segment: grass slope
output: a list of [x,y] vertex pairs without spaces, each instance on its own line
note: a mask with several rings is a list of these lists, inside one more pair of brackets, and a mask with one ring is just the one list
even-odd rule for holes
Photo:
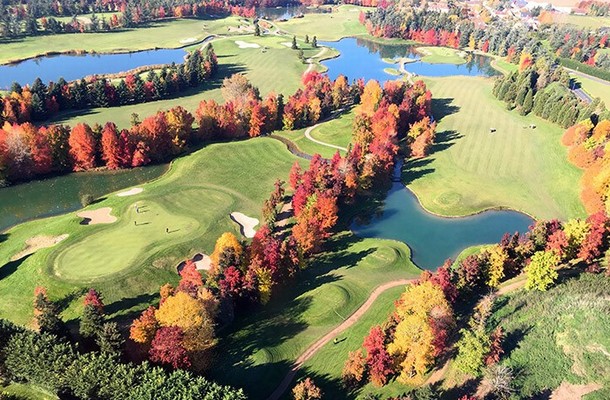
[[423,47],[418,47],[417,49],[422,55],[422,61],[430,63],[437,63],[454,64],[458,65],[461,64],[466,63],[466,59],[460,55],[458,50],[450,48],[442,47],[425,46]]
[[[272,392],[288,371],[290,364],[310,345],[340,323],[359,307],[376,287],[391,280],[416,277],[420,272],[410,260],[410,252],[406,245],[395,241],[372,239],[361,239],[346,232],[336,235],[327,245],[329,252],[318,255],[292,286],[287,287],[262,309],[251,312],[249,316],[234,324],[221,340],[217,350],[218,357],[210,377],[220,382],[243,387],[251,398],[264,398]],[[331,367],[340,372],[342,361],[328,360]]]
[[580,84],[582,89],[594,98],[599,97],[605,104],[606,108],[610,108],[610,84],[601,84],[597,82],[592,79],[584,77],[579,75],[571,74],[573,80]]
[[318,41],[335,41],[347,36],[366,35],[366,28],[358,20],[360,11],[368,9],[366,8],[349,5],[342,5],[344,6],[334,7],[332,13],[314,14],[305,14],[303,18],[293,18],[283,22],[273,22],[279,29],[292,35],[297,35],[301,40],[307,34],[310,38],[317,36]]
[[183,19],[154,22],[142,27],[109,32],[93,33],[64,34],[29,37],[7,41],[0,44],[0,63],[32,57],[49,52],[63,52],[73,50],[83,50],[91,52],[121,52],[160,48],[178,48],[184,46],[181,41],[191,38],[201,40],[213,33],[226,34],[229,26],[239,25],[240,17],[228,17],[219,19]]
[[[92,210],[103,207],[112,207],[117,222],[107,225],[79,225],[81,220],[74,213],[25,223],[10,229],[0,248],[0,316],[21,324],[29,324],[32,317],[31,301],[35,286],[47,286],[52,299],[61,299],[66,320],[76,317],[80,302],[75,302],[87,287],[94,286],[103,293],[109,314],[127,314],[134,309],[141,309],[157,298],[156,292],[161,284],[178,280],[174,267],[179,261],[199,251],[210,253],[218,236],[225,231],[234,232],[239,238],[239,227],[229,219],[229,212],[238,211],[259,219],[262,202],[269,194],[276,178],[286,178],[295,159],[279,141],[263,138],[249,141],[210,145],[201,150],[176,160],[167,173],[157,180],[143,185],[144,191],[137,196],[119,197],[112,194],[100,202],[86,208]],[[25,240],[36,235],[58,235],[67,233],[71,236],[52,248],[40,250],[33,255],[11,262],[9,258],[23,249]],[[134,227],[133,222],[135,214],[133,205],[136,201],[145,208],[137,216],[139,222],[151,222]],[[167,226],[173,231],[169,234],[164,233]]]
[[[82,110],[58,115],[51,121],[57,123],[65,123],[71,125],[82,122],[103,124],[108,121],[114,121],[119,127],[130,127],[131,113],[137,113],[142,118],[153,114],[160,110],[168,109],[180,105],[193,113],[201,101],[205,99],[211,99],[224,103],[220,89],[223,79],[237,73],[244,73],[253,85],[258,87],[262,96],[272,91],[286,95],[293,94],[300,85],[301,77],[307,68],[298,58],[298,52],[280,44],[287,41],[286,37],[271,36],[259,37],[250,36],[226,38],[214,41],[213,45],[219,61],[219,71],[213,80],[197,88],[192,89],[184,93],[181,97],[146,103],[109,108],[95,108],[83,112]],[[259,44],[260,48],[251,48],[241,49],[235,44],[236,40]],[[307,45],[301,43],[306,58],[318,53],[319,49],[314,49]],[[282,66],[273,69],[273,74],[269,71],[270,66]],[[267,47],[266,51],[262,52],[262,47]]]
[[[426,209],[438,214],[451,216],[471,214],[492,207],[502,206],[524,211],[538,218],[566,218],[585,215],[584,209],[578,197],[580,172],[567,162],[566,150],[560,143],[561,129],[534,116],[524,117],[515,112],[509,112],[491,93],[492,81],[484,78],[457,77],[425,79],[433,94],[433,112],[438,122],[438,142],[430,158],[413,162],[404,178]],[[536,124],[536,129],[524,129],[531,124]],[[498,129],[493,135],[489,131],[491,127]]]
[[506,353],[501,361],[519,372],[515,381],[518,388],[516,398],[529,399],[536,394],[547,393],[557,387],[564,381],[581,384],[595,382],[604,386],[601,390],[587,395],[586,399],[607,399],[610,394],[610,337],[607,333],[610,329],[610,310],[608,302],[610,295],[610,279],[602,275],[583,274],[580,278],[573,278],[551,289],[547,292],[519,291],[498,299],[498,306],[491,318],[494,324],[498,323],[506,330]]

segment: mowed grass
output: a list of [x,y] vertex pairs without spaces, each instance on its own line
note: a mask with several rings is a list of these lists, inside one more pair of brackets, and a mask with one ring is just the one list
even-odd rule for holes
[[[72,125],[83,122],[91,124],[96,123],[104,124],[108,121],[113,121],[120,127],[125,128],[129,127],[132,113],[136,113],[142,118],[153,114],[160,110],[165,110],[179,105],[194,113],[201,101],[205,99],[212,99],[218,102],[224,102],[220,89],[223,79],[237,73],[243,73],[254,86],[258,87],[262,97],[273,91],[288,96],[294,93],[300,85],[302,75],[308,67],[298,59],[298,52],[289,48],[281,43],[290,41],[290,38],[274,36],[256,37],[250,35],[222,39],[213,41],[214,49],[218,57],[219,69],[216,75],[210,82],[185,92],[179,97],[146,103],[108,108],[96,108],[84,111],[82,110],[56,115],[51,122]],[[304,52],[305,57],[310,57],[318,53],[319,49],[313,49],[310,45],[299,43]],[[260,48],[248,48],[242,49],[235,44],[236,40],[259,44]],[[263,53],[263,46],[268,48]]]
[[578,26],[578,27],[594,29],[610,27],[610,17],[606,17],[573,15],[569,14],[562,14],[556,17],[556,23],[570,24]]
[[584,274],[577,278],[572,278],[546,292],[527,291],[523,290],[512,293],[497,300],[497,307],[491,317],[493,325],[500,324],[506,333],[505,350],[501,363],[508,365],[517,371],[515,382],[518,389],[515,398],[529,399],[542,392],[555,389],[564,381],[577,384],[597,383],[603,386],[601,390],[588,395],[586,399],[607,399],[610,394],[610,337],[608,333],[610,329],[610,309],[608,301],[610,297],[610,278],[600,275]]
[[308,376],[312,378],[328,398],[362,399],[372,395],[382,398],[387,398],[393,396],[399,396],[405,393],[410,387],[399,383],[395,380],[391,380],[388,384],[381,388],[368,384],[353,392],[347,392],[342,385],[341,377],[343,367],[350,351],[361,349],[364,339],[368,334],[372,326],[384,323],[394,310],[394,303],[406,289],[403,285],[388,290],[381,294],[362,318],[351,327],[338,336],[340,342],[336,344],[329,342],[305,364],[297,379]]
[[606,108],[610,108],[610,84],[602,84],[589,78],[584,77],[579,75],[571,74],[571,78],[582,86],[580,87],[593,98],[598,97],[604,102]]
[[57,400],[58,397],[42,389],[30,384],[13,383],[5,387],[0,387],[0,393],[3,393],[14,396],[18,399],[37,400]]
[[[339,116],[339,117],[322,123],[316,128],[311,131],[311,136],[318,140],[341,147],[348,148],[352,137],[352,127],[354,116],[354,110],[352,110]],[[312,141],[307,138],[304,133],[306,129],[301,129],[290,131],[277,131],[274,134],[291,140],[301,152],[312,155],[317,153],[326,158],[332,158],[338,149],[332,148]],[[340,154],[345,155],[344,151],[339,150]]]
[[[145,191],[135,196],[121,197],[109,193],[102,201],[86,208],[92,210],[103,207],[111,207],[118,221],[107,225],[80,225],[81,219],[74,213],[24,223],[8,230],[0,249],[0,318],[7,318],[17,323],[27,325],[32,321],[32,296],[36,286],[48,287],[50,298],[61,301],[66,320],[76,318],[80,312],[80,295],[89,287],[96,287],[104,296],[108,313],[114,316],[125,315],[145,307],[158,299],[158,289],[163,283],[177,281],[176,264],[198,252],[211,253],[218,237],[227,230],[241,237],[238,225],[230,219],[229,214],[235,211],[260,219],[262,204],[271,191],[276,178],[286,179],[290,169],[296,158],[289,153],[284,144],[272,139],[263,138],[247,141],[211,145],[174,161],[169,171],[159,179],[141,186]],[[55,235],[70,234],[68,238],[54,247],[40,250],[33,255],[11,262],[11,257],[23,249],[27,239],[40,235]],[[133,205],[136,201],[143,206],[141,214],[135,214]],[[137,226],[132,225],[136,216],[139,223],[151,222]],[[166,228],[171,228],[169,234],[164,233]]]
[[[411,162],[404,178],[409,186],[416,194],[425,208],[437,214],[452,216],[472,214],[493,207],[507,207],[526,212],[537,218],[560,218],[581,217],[586,214],[579,198],[579,180],[581,172],[567,162],[566,150],[560,143],[562,129],[534,116],[524,117],[513,111],[507,111],[503,103],[494,98],[491,93],[493,81],[485,78],[459,77],[425,79],[433,94],[433,112],[439,123],[437,129],[437,143],[430,158]],[[536,129],[526,128],[531,124],[536,124]],[[496,132],[491,135],[490,128],[495,128]]]
[[[287,372],[291,364],[305,349],[348,317],[366,300],[375,287],[392,280],[417,277],[420,271],[410,260],[410,251],[404,243],[377,239],[359,239],[346,231],[334,236],[326,246],[329,251],[314,258],[308,267],[293,284],[282,289],[268,305],[238,321],[223,335],[216,350],[217,356],[209,377],[220,382],[244,388],[250,398],[264,399],[271,394]],[[336,359],[328,359],[329,366],[338,371],[342,370],[343,361]],[[362,329],[367,330],[366,325],[375,314],[370,312],[365,315]],[[374,304],[386,304],[392,297],[383,297],[382,301]]]
[[284,32],[297,36],[302,40],[306,34],[311,38],[316,35],[318,41],[335,41],[347,36],[366,35],[366,28],[358,21],[360,11],[366,11],[367,8],[349,5],[345,5],[337,7],[333,7],[333,13],[313,14],[305,14],[303,18],[293,18],[283,22],[273,22],[273,24]]
[[236,26],[240,24],[241,17],[229,17],[218,19],[182,19],[153,22],[146,26],[132,29],[107,32],[93,33],[62,34],[31,37],[7,41],[0,43],[0,64],[31,57],[51,52],[63,52],[73,50],[84,50],[90,52],[121,52],[142,50],[158,48],[177,48],[185,46],[181,41],[192,38],[200,41],[211,34],[220,33],[226,34],[229,26]]
[[436,63],[455,64],[457,65],[466,63],[466,59],[459,54],[458,50],[444,47],[423,46],[417,48],[418,52],[422,54],[422,61],[430,63]]

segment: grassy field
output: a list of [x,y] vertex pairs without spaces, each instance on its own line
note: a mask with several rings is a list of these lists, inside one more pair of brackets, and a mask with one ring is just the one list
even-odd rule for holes
[[37,400],[57,400],[58,397],[49,393],[44,390],[37,387],[29,384],[25,384],[13,383],[8,386],[4,387],[0,387],[0,393],[3,393],[14,396],[18,399]]
[[585,28],[596,29],[610,26],[610,17],[585,16],[566,14],[560,14],[555,19],[557,23],[570,24]]
[[518,65],[505,61],[503,58],[497,57],[492,61],[492,66],[499,70],[503,73],[505,74],[509,74],[512,72],[516,72],[518,69]]
[[389,290],[380,295],[368,312],[355,324],[344,332],[340,338],[344,340],[337,344],[331,342],[326,345],[304,365],[300,377],[308,376],[313,378],[328,398],[362,399],[372,395],[384,398],[402,395],[410,388],[393,380],[380,389],[369,383],[355,392],[347,393],[341,383],[341,375],[343,366],[348,357],[348,352],[360,349],[365,338],[373,325],[382,324],[394,309],[394,303],[405,289],[404,287],[397,287]]
[[[157,180],[143,185],[144,191],[138,195],[126,197],[111,195],[86,209],[93,210],[103,207],[112,207],[112,214],[119,219],[112,224],[80,225],[81,219],[75,213],[24,223],[9,230],[0,247],[0,315],[21,324],[30,324],[32,316],[31,300],[35,286],[42,285],[48,287],[51,298],[61,301],[65,308],[64,317],[69,320],[77,316],[80,301],[76,301],[87,287],[94,286],[103,293],[110,314],[121,315],[143,307],[157,298],[156,292],[162,283],[177,281],[175,266],[182,260],[200,251],[210,253],[219,234],[229,230],[239,236],[239,228],[229,217],[229,212],[238,211],[259,219],[263,200],[269,195],[276,178],[286,178],[295,159],[280,142],[270,139],[257,139],[244,142],[210,145],[201,150],[176,160],[167,173]],[[69,234],[69,238],[52,248],[40,250],[33,255],[11,262],[11,257],[23,249],[25,240],[38,235],[55,235]],[[135,202],[142,206],[141,214],[135,215],[134,207]],[[133,226],[134,216],[141,225]],[[164,231],[170,227],[169,235]]]
[[365,8],[349,5],[342,5],[344,6],[334,7],[332,13],[314,14],[305,14],[303,18],[294,18],[284,22],[273,22],[277,27],[288,34],[295,35],[302,39],[306,34],[310,37],[317,36],[318,41],[335,41],[347,36],[366,35],[366,29],[359,21],[359,12]]
[[460,55],[458,50],[444,47],[439,47],[425,46],[423,47],[418,47],[417,49],[422,55],[422,61],[432,63],[461,64],[466,63],[466,60]]
[[[286,95],[292,94],[300,85],[301,77],[307,68],[298,58],[298,53],[282,44],[290,40],[285,37],[271,36],[260,37],[248,36],[225,38],[214,41],[213,45],[219,61],[219,70],[216,76],[208,83],[186,92],[181,97],[146,103],[110,108],[96,108],[84,111],[78,111],[56,115],[51,122],[73,125],[82,122],[103,124],[108,121],[113,121],[120,127],[130,127],[131,113],[137,113],[142,118],[153,114],[160,110],[164,110],[179,105],[194,113],[201,100],[208,99],[213,99],[219,102],[224,102],[220,89],[223,79],[235,73],[244,73],[254,86],[258,87],[262,96],[272,91]],[[318,53],[320,49],[315,49],[308,45],[300,43],[306,57],[310,57]],[[237,40],[258,44],[261,48],[252,48],[240,49],[235,42]],[[281,66],[281,68],[274,68],[273,73],[269,73],[269,66]],[[262,47],[267,47],[266,52],[262,51]]]
[[[291,363],[311,344],[340,323],[358,308],[376,287],[391,280],[417,277],[420,271],[411,263],[409,249],[405,244],[395,241],[372,239],[361,239],[345,232],[334,236],[326,247],[330,250],[316,257],[293,286],[287,287],[264,308],[256,311],[238,322],[223,336],[217,349],[218,358],[210,375],[213,379],[223,383],[243,387],[251,398],[264,398],[272,392],[287,372]],[[385,318],[386,314],[376,307],[379,314],[369,310],[359,326],[360,331],[368,330],[372,319]],[[375,302],[375,306],[392,307],[391,296],[383,295],[380,301]],[[340,372],[343,361],[338,359],[328,360],[328,367]],[[350,341],[341,342],[340,348],[346,348],[350,343],[359,341],[356,335],[347,334]],[[392,295],[401,292],[389,290]]]
[[[347,113],[342,114],[337,118],[321,124],[310,133],[312,137],[323,142],[347,148],[351,141],[351,134],[354,115],[353,110]],[[317,153],[326,158],[330,158],[336,153],[337,149],[325,146],[314,142],[305,137],[304,133],[306,129],[300,129],[292,131],[279,131],[274,134],[291,140],[298,148],[302,152],[312,155]],[[340,151],[342,155],[346,152]]]
[[582,384],[594,382],[603,385],[602,389],[587,396],[588,400],[609,398],[610,394],[610,337],[607,333],[610,328],[610,311],[607,300],[610,295],[610,279],[601,275],[584,274],[580,277],[570,279],[547,292],[519,291],[499,299],[497,308],[492,315],[491,320],[495,324],[501,324],[506,333],[506,352],[501,362],[522,373],[517,374],[516,383],[520,389],[517,398],[530,399],[535,394],[542,393],[555,389],[564,381]]
[[[578,197],[580,172],[567,162],[565,149],[560,143],[561,129],[534,116],[521,117],[517,112],[509,112],[491,93],[492,81],[484,78],[449,77],[426,80],[433,94],[433,112],[439,123],[437,129],[439,142],[428,159],[413,162],[409,172],[404,177],[411,189],[415,192],[426,209],[442,215],[466,215],[492,207],[502,206],[524,211],[538,218],[566,218],[585,215],[584,209]],[[523,128],[535,123],[536,129]],[[497,129],[496,133],[489,134],[492,127]]]
[[601,84],[591,79],[577,75],[571,74],[572,79],[581,85],[581,88],[586,92],[593,97],[599,97],[603,101],[607,108],[610,108],[610,84]]

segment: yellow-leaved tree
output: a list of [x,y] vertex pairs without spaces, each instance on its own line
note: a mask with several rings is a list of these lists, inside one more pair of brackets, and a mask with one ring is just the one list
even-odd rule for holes
[[487,249],[489,270],[488,271],[488,281],[487,283],[489,287],[494,288],[498,286],[505,275],[505,265],[508,259],[508,255],[502,246],[498,245],[494,245]]
[[[222,259],[228,257],[236,259],[227,262],[232,263],[230,262],[240,259],[243,251],[241,244],[234,234],[225,231],[218,239],[215,245],[214,252],[210,255],[212,266],[212,274],[218,273],[222,263],[226,261]],[[233,265],[231,266],[239,267],[239,265]]]
[[453,316],[451,308],[440,288],[428,280],[417,285],[408,286],[397,303],[396,312],[399,322],[396,327],[393,341],[388,346],[387,350],[397,361],[400,366],[400,375],[398,379],[405,384],[418,384],[422,382],[425,373],[432,364],[436,355],[439,351],[435,342],[436,336],[440,334],[445,334],[446,330],[453,324]]

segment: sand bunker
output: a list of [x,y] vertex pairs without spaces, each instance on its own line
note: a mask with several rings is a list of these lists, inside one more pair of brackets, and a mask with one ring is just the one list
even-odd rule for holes
[[189,37],[191,38],[188,38],[180,40],[181,45],[182,44],[186,44],[193,43],[198,40],[196,39],[198,38]]
[[112,210],[110,207],[104,207],[99,209],[90,211],[84,211],[76,214],[77,216],[83,218],[81,224],[85,225],[104,224],[113,223],[118,219],[110,214]]
[[253,228],[260,223],[258,219],[249,217],[242,213],[238,212],[234,212],[230,214],[231,219],[240,225],[240,230],[243,236],[250,238],[254,237],[256,230]]
[[143,188],[133,188],[131,189],[117,194],[117,196],[122,197],[131,196],[143,192]]
[[[203,270],[207,271],[211,269],[211,259],[208,255],[201,253],[196,253],[190,260],[194,262],[197,270]],[[179,275],[186,264],[186,261],[182,261],[176,268]]]
[[287,47],[291,48],[292,46],[292,42],[281,42],[281,44]]
[[34,253],[40,249],[51,247],[65,239],[70,235],[67,234],[56,236],[37,236],[30,238],[25,241],[26,246],[23,250],[16,254],[11,258],[11,261],[15,261],[20,259],[26,256]]
[[255,27],[251,26],[245,25],[247,26],[241,26],[241,25],[238,27],[232,27],[234,26],[228,27],[227,31],[231,33],[253,33],[255,29],[253,28]]
[[239,41],[235,41],[235,45],[236,43],[241,49],[246,48],[260,48],[260,45],[255,43],[250,43],[237,40]]

